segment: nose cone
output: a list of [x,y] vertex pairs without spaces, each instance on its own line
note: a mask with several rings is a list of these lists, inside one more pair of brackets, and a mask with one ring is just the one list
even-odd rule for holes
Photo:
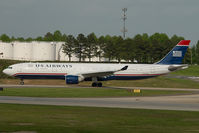
[[11,72],[7,69],[4,69],[3,72],[5,74],[11,76]]
[[4,69],[3,72],[5,74],[7,74],[7,69]]

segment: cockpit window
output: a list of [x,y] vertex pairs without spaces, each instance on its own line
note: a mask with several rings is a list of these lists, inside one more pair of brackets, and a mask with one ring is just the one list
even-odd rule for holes
[[12,67],[8,67],[8,69],[12,69]]

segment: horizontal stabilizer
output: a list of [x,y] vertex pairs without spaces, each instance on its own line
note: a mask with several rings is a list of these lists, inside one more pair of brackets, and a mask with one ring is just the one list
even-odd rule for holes
[[173,65],[169,66],[168,70],[170,71],[174,71],[184,69],[188,67],[188,65],[184,64],[186,65],[175,66],[171,66]]

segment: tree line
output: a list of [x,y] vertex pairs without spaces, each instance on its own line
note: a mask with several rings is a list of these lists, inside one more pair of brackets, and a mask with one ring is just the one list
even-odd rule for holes
[[[184,37],[173,35],[172,37],[168,37],[166,33],[154,33],[153,35],[149,35],[146,33],[142,34],[138,34],[131,38],[125,38],[125,39],[120,36],[111,36],[109,35],[97,37],[94,33],[90,33],[89,35],[85,36],[84,34],[80,34],[76,37],[69,35],[63,34],[59,31],[55,31],[54,33],[47,32],[46,35],[35,38],[27,38],[19,37],[21,38],[10,37],[5,34],[1,35],[0,38],[3,42],[20,41],[61,41],[66,43],[63,46],[63,51],[68,57],[70,61],[72,56],[72,55],[76,55],[79,59],[80,62],[87,58],[88,58],[90,62],[93,57],[97,57],[101,62],[101,58],[104,57],[108,59],[109,61],[114,60],[118,62],[124,61],[128,62],[145,63],[153,63],[158,61],[166,55],[180,40],[184,40]],[[199,40],[196,45],[191,48],[189,48],[184,59],[184,63],[189,64],[199,64]]]

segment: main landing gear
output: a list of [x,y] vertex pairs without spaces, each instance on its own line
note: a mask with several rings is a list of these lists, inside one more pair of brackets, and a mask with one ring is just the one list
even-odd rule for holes
[[92,85],[92,87],[102,87],[102,83],[100,82],[93,82]]
[[23,79],[19,79],[22,81],[20,81],[20,85],[24,85],[24,83]]
[[102,87],[102,83],[100,82],[98,82],[97,77],[92,77],[92,82],[93,80],[92,87]]

